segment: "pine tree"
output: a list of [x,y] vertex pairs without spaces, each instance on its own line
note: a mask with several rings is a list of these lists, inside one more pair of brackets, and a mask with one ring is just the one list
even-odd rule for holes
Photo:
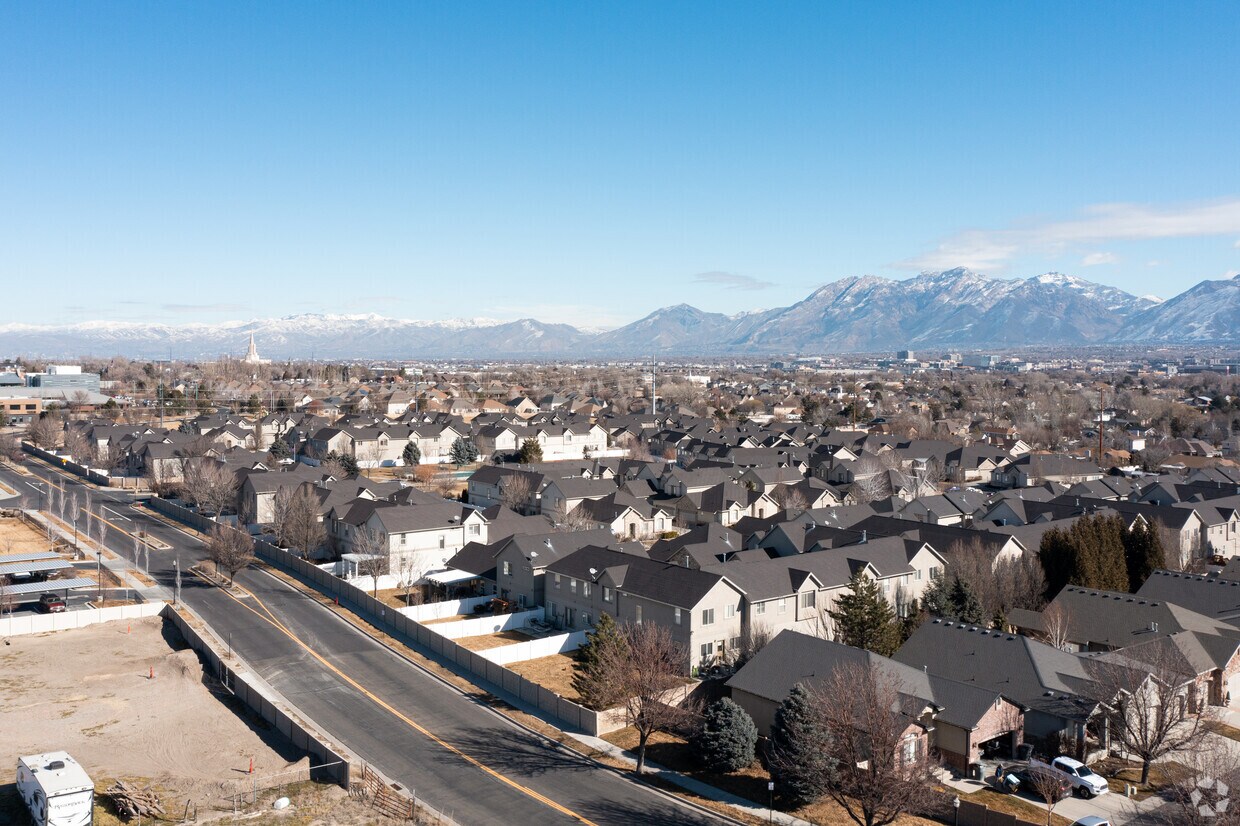
[[980,601],[970,586],[960,576],[954,576],[949,598],[953,613],[960,621],[974,625],[983,624],[983,609]]
[[1139,519],[1131,530],[1125,531],[1124,538],[1125,552],[1127,563],[1130,590],[1135,593],[1154,571],[1166,567],[1165,552],[1159,532]]
[[729,698],[724,697],[713,704],[706,711],[703,724],[693,740],[698,757],[709,771],[724,773],[738,771],[747,767],[754,762],[758,732],[753,720],[742,708]]
[[611,615],[604,612],[599,617],[592,630],[586,633],[586,641],[577,651],[571,682],[583,705],[596,710],[607,708],[617,699],[606,682],[603,673],[603,664],[617,653],[626,650],[626,644],[620,629]]
[[277,437],[273,441],[269,449],[271,456],[277,460],[290,458],[292,452],[288,443],[282,438]]
[[824,795],[833,778],[834,769],[830,756],[830,736],[814,712],[809,691],[798,682],[776,711],[770,733],[768,761],[772,778],[781,797],[790,807],[798,807],[812,803]]
[[519,461],[524,464],[529,464],[543,461],[543,450],[537,439],[531,437],[523,441],[519,453]]
[[458,467],[471,463],[477,460],[478,456],[478,450],[472,441],[459,436],[452,444],[450,450],[450,460]]
[[899,631],[894,612],[891,606],[883,596],[876,582],[859,571],[850,580],[849,591],[838,599],[836,608],[827,612],[835,625],[835,638],[844,644],[869,650],[884,656],[892,655],[898,646]]
[[406,466],[414,466],[420,464],[421,452],[419,447],[415,441],[409,441],[402,452],[402,460]]
[[928,615],[939,617],[946,617],[952,614],[946,580],[944,574],[940,573],[932,577],[931,583],[922,595],[922,607]]

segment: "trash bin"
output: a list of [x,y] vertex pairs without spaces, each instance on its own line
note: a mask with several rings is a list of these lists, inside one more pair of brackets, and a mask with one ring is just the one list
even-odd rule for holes
[[984,770],[982,765],[979,763],[973,763],[969,765],[968,775],[970,779],[981,781],[983,778],[983,774]]

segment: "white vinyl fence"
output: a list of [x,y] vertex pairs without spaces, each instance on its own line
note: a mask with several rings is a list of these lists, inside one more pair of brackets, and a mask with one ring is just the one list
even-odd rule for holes
[[457,639],[465,637],[478,636],[522,628],[531,619],[543,620],[545,613],[543,607],[507,614],[495,615],[438,624],[432,626],[434,633],[447,639]]
[[150,602],[137,605],[126,605],[92,609],[70,610],[65,612],[42,615],[16,616],[6,616],[0,619],[0,637],[9,637],[73,629],[116,620],[144,618],[159,615],[166,604],[162,602]]
[[583,630],[489,649],[477,652],[481,657],[497,664],[504,665],[576,650],[586,642],[587,631]]
[[491,596],[483,596],[456,600],[448,600],[397,609],[405,616],[415,621],[424,622],[430,620],[436,620],[458,615],[472,613],[475,607],[489,603],[495,598]]

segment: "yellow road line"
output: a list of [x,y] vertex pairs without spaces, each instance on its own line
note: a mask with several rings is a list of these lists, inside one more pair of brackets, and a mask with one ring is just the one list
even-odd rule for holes
[[453,745],[445,741],[377,696],[332,664],[283,625],[259,597],[241,586],[234,586],[248,595],[253,602],[262,608],[263,614],[225,588],[223,592],[240,605],[275,627],[341,679],[363,695],[416,731],[485,773],[524,794],[588,826],[598,826],[585,817],[528,787],[517,782],[484,764]]

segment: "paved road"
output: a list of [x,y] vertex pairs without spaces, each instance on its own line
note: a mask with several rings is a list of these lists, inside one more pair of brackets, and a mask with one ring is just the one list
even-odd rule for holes
[[[183,572],[182,597],[250,667],[334,739],[462,824],[538,823],[543,824],[715,824],[726,821],[695,810],[574,755],[546,746],[543,741],[448,687],[379,644],[281,580],[261,571],[243,571],[236,581],[253,595],[235,599]],[[151,575],[171,590],[176,558],[184,572],[202,557],[201,542],[131,506],[129,493],[94,490],[93,498],[129,519],[113,523],[129,532],[138,527],[173,547],[167,551],[151,552]],[[107,544],[121,554],[129,552],[133,540],[112,530]],[[3,467],[0,476],[9,486],[23,489],[27,480]],[[33,462],[28,467],[41,477],[59,475]],[[81,484],[71,477],[62,477],[67,485]]]

